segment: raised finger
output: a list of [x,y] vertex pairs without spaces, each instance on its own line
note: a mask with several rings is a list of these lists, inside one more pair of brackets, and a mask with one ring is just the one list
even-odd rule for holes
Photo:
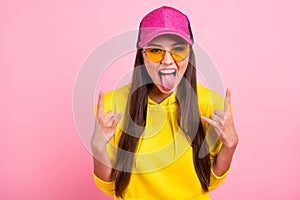
[[104,116],[105,112],[104,111],[104,95],[102,91],[100,91],[99,94],[98,100],[98,104],[97,115],[100,117]]
[[231,98],[230,100],[231,96],[231,93],[229,89],[227,87],[226,93],[226,97],[224,103],[224,111],[225,113],[230,112],[230,108]]

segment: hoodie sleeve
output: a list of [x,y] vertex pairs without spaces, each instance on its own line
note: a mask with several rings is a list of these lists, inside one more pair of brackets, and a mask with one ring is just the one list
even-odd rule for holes
[[[103,180],[95,175],[94,171],[93,173],[94,181],[98,188],[100,188],[105,194],[113,196],[115,193],[115,183],[114,181],[108,182]],[[111,162],[114,162],[115,158],[115,147],[114,149],[115,143],[115,136],[113,136],[109,143],[106,145],[106,149]],[[105,94],[104,99],[104,111],[107,112],[108,112],[113,109],[112,96],[112,92],[109,92]],[[98,101],[95,106],[95,113],[97,113],[98,105]]]
[[98,187],[99,188],[106,194],[112,196],[116,195],[115,194],[115,182],[113,182],[115,181],[107,182],[101,179],[94,174],[93,173],[95,185],[96,184]]
[[[224,98],[218,93],[214,91],[199,85],[198,88],[198,99],[199,105],[200,115],[210,118],[211,114],[216,110],[223,110],[224,108]],[[206,136],[205,138],[207,143],[210,154],[211,163],[213,163],[215,160],[222,146],[222,143],[219,138],[214,131],[211,131],[209,126],[210,125],[203,121],[202,122]],[[219,176],[216,175],[211,168],[211,172],[210,181],[209,191],[210,191],[214,189],[224,182],[224,181],[230,170],[229,168],[223,175]],[[231,109],[233,112],[233,108],[231,104]]]
[[[125,113],[125,111],[127,103],[127,98],[129,93],[130,85],[125,86],[109,92],[104,95],[104,112],[114,111],[116,113]],[[106,145],[106,149],[112,165],[113,167],[116,160],[116,155],[118,147],[118,142],[120,138],[122,131],[120,127],[124,126],[123,125],[123,116],[122,118],[118,125],[115,133],[108,144]],[[114,195],[115,193],[115,181],[107,182],[97,177],[93,172],[95,184],[105,193],[109,195]],[[97,113],[98,105],[98,101],[95,106],[95,113]]]

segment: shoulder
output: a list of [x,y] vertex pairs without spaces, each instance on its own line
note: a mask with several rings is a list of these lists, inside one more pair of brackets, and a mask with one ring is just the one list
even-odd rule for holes
[[131,83],[121,87],[110,91],[105,94],[104,99],[104,108],[105,112],[107,112],[111,110],[115,112],[122,112],[126,107],[128,97],[130,90]]

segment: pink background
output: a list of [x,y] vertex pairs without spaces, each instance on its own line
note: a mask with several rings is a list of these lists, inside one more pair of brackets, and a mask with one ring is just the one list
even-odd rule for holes
[[[90,155],[82,144],[75,127],[72,110],[72,99],[73,85],[81,65],[92,50],[98,45],[114,35],[137,28],[140,21],[144,14],[160,5],[171,5],[187,13],[191,21],[196,41],[204,47],[216,65],[226,86],[232,90],[232,102],[235,108],[234,117],[240,140],[233,162],[231,172],[223,185],[211,193],[213,199],[243,200],[264,199],[299,199],[300,137],[299,115],[300,109],[300,93],[299,84],[300,62],[299,55],[300,51],[299,0],[274,1],[266,0],[241,1],[237,0],[219,1],[126,1],[64,0],[40,1],[36,0],[22,1],[0,1],[0,45],[1,103],[0,178],[0,199],[113,199],[106,196],[95,186],[92,176],[92,160]],[[119,66],[129,68],[133,66]]]

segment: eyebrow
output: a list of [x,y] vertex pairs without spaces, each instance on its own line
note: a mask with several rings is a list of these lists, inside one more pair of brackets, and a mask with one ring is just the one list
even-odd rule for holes
[[187,43],[185,42],[178,42],[174,44],[171,46],[182,45],[187,45]]
[[[172,46],[181,45],[185,45],[188,43],[184,42],[178,42],[171,45]],[[150,43],[146,46],[153,46],[162,47],[162,45],[153,43]]]

